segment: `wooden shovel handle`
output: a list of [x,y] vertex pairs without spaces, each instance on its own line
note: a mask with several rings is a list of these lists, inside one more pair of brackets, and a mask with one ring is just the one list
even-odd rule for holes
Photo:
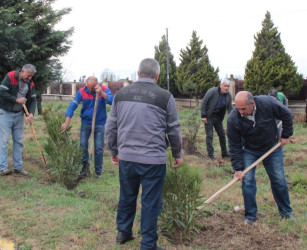
[[97,109],[99,95],[97,92],[96,94],[94,107],[92,121],[91,133],[90,148],[90,154],[91,156],[95,153],[93,152],[94,150],[94,138],[95,128],[95,124]]
[[[38,141],[36,132],[34,128],[33,123],[30,124],[30,125],[37,145],[39,150],[40,154],[43,164],[46,175],[49,181],[50,179],[50,175],[48,169],[47,171],[46,161],[41,147],[39,141]],[[29,117],[29,113],[25,104],[22,104],[25,112],[27,117],[28,115]]]
[[[258,164],[261,162],[269,155],[278,148],[281,144],[281,142],[278,142],[277,144],[264,154],[247,168],[242,172],[242,174],[246,174],[248,172]],[[229,188],[235,183],[239,180],[239,179],[235,177],[233,180],[219,190],[215,193],[209,198],[205,201],[205,204],[207,204],[211,202],[216,199],[219,195]],[[200,209],[204,208],[204,206],[199,206],[198,209]]]

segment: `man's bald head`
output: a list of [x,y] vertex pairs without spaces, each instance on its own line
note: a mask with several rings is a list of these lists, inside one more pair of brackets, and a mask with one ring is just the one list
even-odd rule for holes
[[241,115],[242,116],[246,117],[252,114],[254,107],[254,98],[252,94],[250,92],[246,91],[239,91],[235,97],[235,103],[238,111]]
[[94,92],[95,92],[95,87],[98,83],[98,81],[97,77],[93,76],[89,76],[86,81],[86,84],[89,90],[89,91]]

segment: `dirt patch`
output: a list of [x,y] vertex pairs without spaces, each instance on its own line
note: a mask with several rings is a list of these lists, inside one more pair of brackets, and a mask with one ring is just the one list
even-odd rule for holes
[[306,152],[303,151],[298,153],[295,155],[295,162],[301,161],[305,161],[307,158]]
[[200,233],[196,235],[191,245],[195,246],[204,247],[207,249],[295,249],[299,249],[298,235],[287,233],[278,232],[278,225],[274,224],[265,224],[261,222],[261,218],[255,222],[253,226],[246,226],[243,222],[243,212],[238,213],[232,212],[234,213],[223,213],[204,218],[201,222],[205,226]]
[[290,139],[290,143],[292,144],[296,144],[297,142],[297,138],[294,136],[293,135]]
[[289,158],[285,158],[284,161],[284,166],[289,166],[293,165],[294,161],[293,160]]

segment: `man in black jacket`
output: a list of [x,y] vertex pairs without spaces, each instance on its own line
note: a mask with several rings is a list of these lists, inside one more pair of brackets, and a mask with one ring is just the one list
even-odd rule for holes
[[13,141],[12,156],[13,160],[14,172],[24,175],[29,175],[22,167],[22,155],[24,136],[24,115],[23,104],[25,104],[29,112],[29,115],[26,120],[30,123],[32,123],[34,118],[33,117],[35,111],[36,101],[36,96],[34,84],[32,78],[36,72],[35,67],[31,64],[27,64],[22,67],[21,71],[10,71],[3,80],[0,86],[0,176],[10,174],[11,172],[8,167],[8,149],[10,134],[12,134]]
[[214,127],[219,137],[220,144],[221,148],[222,157],[228,157],[228,154],[226,146],[226,141],[225,132],[222,123],[227,109],[229,114],[232,109],[232,98],[229,92],[229,87],[230,83],[227,79],[223,79],[219,87],[214,87],[209,89],[205,95],[202,101],[201,110],[201,120],[204,122],[206,134],[206,144],[208,156],[211,160],[215,160],[214,153],[214,149],[212,144],[213,138],[213,127]]
[[[293,133],[292,116],[290,110],[277,100],[269,96],[254,96],[246,91],[241,91],[236,95],[235,100],[236,108],[229,114],[227,122],[227,132],[231,162],[235,171],[235,177],[242,179],[242,190],[245,207],[245,219],[244,223],[252,226],[257,217],[257,213],[256,192],[257,190],[255,178],[255,167],[244,176],[241,172],[253,163],[271,148],[278,143],[279,139],[275,118],[281,120],[283,124],[283,130],[280,140],[282,146],[289,143],[289,138]],[[283,163],[283,153],[280,147],[263,160],[264,166],[270,180],[273,195],[278,207],[279,212],[282,217],[291,219],[296,222],[295,218],[292,214],[292,209],[290,206],[290,201],[286,178],[285,177]]]

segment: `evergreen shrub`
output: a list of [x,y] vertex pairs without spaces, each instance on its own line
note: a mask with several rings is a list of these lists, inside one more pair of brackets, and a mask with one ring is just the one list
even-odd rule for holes
[[197,135],[200,125],[201,121],[200,116],[200,108],[195,108],[185,117],[182,123],[183,131],[182,129],[183,139],[183,148],[186,154],[198,154],[197,146],[196,145],[196,139]]
[[167,170],[165,182],[163,190],[163,210],[160,216],[159,224],[163,234],[167,236],[175,243],[181,244],[192,239],[193,237],[193,232],[197,231],[197,226],[196,222],[198,217],[200,216],[202,212],[196,208],[202,204],[200,194],[202,182],[200,172],[196,169],[184,163],[178,168],[173,168],[173,159],[169,153],[168,157]]
[[43,110],[43,118],[45,122],[47,129],[48,136],[47,143],[43,146],[48,156],[48,166],[50,174],[52,180],[65,185],[68,189],[72,189],[77,185],[78,181],[77,172],[81,169],[82,165],[82,150],[80,147],[79,143],[75,140],[70,139],[70,127],[63,133],[60,132],[61,124],[63,124],[65,120],[65,116],[62,114],[60,114],[56,111],[52,110],[52,106],[47,107],[49,108]]

